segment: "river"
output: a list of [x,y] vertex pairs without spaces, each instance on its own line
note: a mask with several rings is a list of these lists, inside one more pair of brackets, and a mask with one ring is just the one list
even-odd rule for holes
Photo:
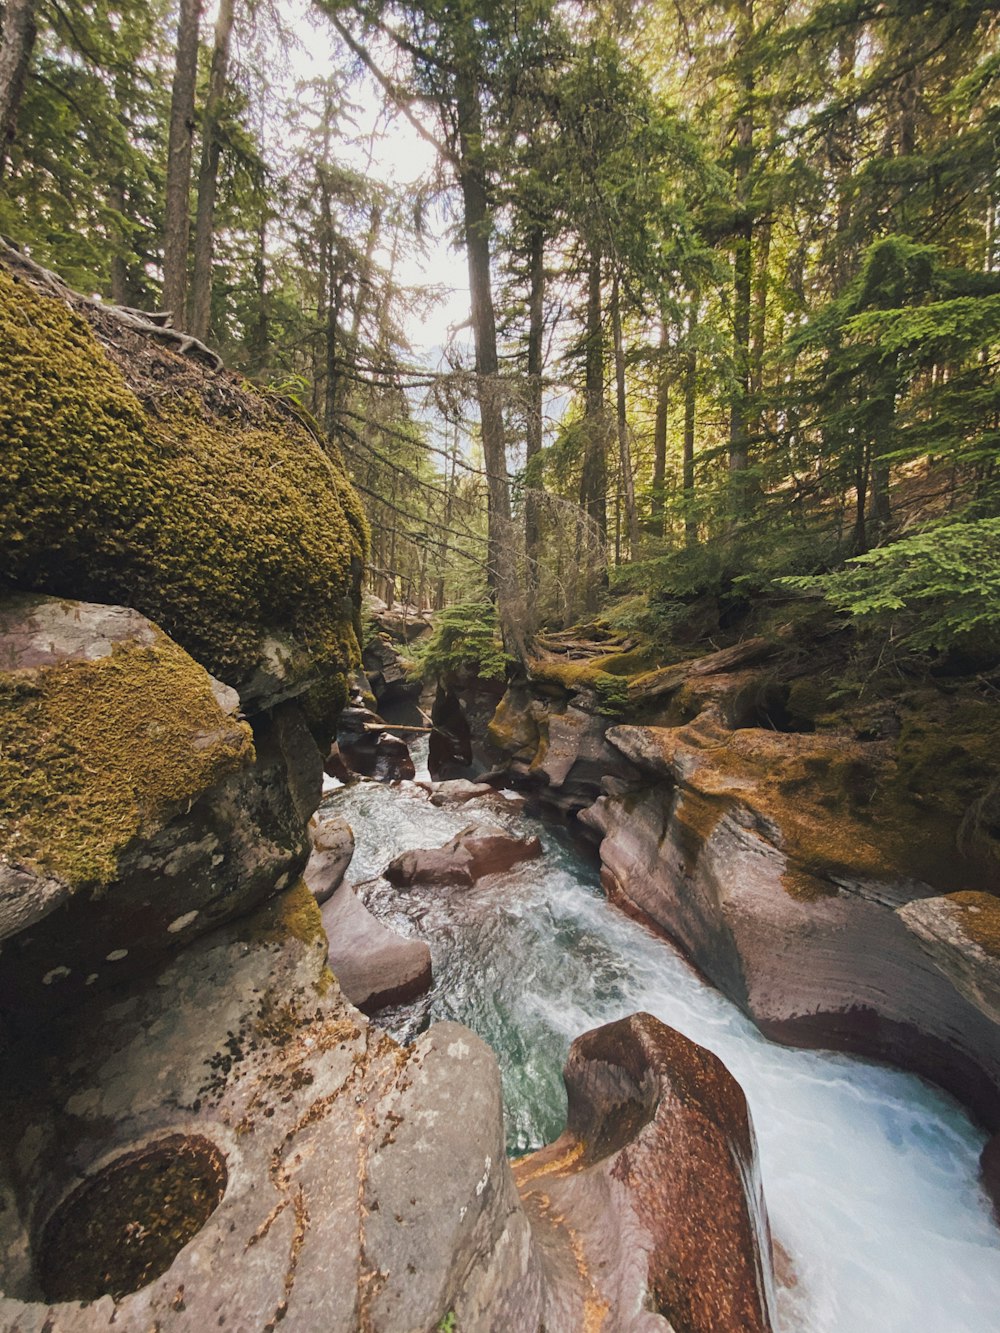
[[[377,1022],[407,1042],[431,1020],[456,1019],[478,1032],[495,1050],[503,1076],[509,1152],[517,1156],[559,1135],[567,1109],[560,1071],[572,1039],[591,1028],[636,1011],[646,1010],[719,1055],[743,1087],[754,1119],[772,1231],[791,1259],[797,1281],[779,1289],[781,1333],[994,1333],[1000,1326],[1000,1234],[977,1180],[978,1157],[985,1140],[955,1101],[918,1078],[846,1055],[791,1050],[765,1040],[736,1007],[701,979],[673,948],[606,903],[594,865],[560,827],[531,818],[492,798],[459,808],[437,809],[417,782],[390,786],[366,781],[328,794],[318,816],[344,816],[354,828],[358,848],[349,874],[374,914],[401,933],[428,940],[436,973],[432,991],[414,1004],[383,1012]],[[439,845],[468,824],[482,820],[543,837],[545,856],[469,888],[391,888],[379,873],[404,849]]]

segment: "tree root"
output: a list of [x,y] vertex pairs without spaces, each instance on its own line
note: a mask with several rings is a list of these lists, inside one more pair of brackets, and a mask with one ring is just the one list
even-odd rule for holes
[[92,306],[129,329],[168,345],[180,355],[187,356],[204,364],[214,371],[222,370],[225,366],[220,355],[193,336],[172,327],[172,312],[159,312],[149,313],[75,293],[56,275],[22,253],[18,247],[6,237],[0,236],[0,258],[4,265],[30,283],[37,289],[74,307],[80,302]]

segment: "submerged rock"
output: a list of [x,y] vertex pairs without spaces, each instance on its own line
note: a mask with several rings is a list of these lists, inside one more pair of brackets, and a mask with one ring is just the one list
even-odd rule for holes
[[685,1329],[692,1333],[765,1333],[773,1327],[774,1283],[770,1237],[753,1130],[743,1091],[716,1056],[647,1014],[637,1014],[582,1035],[571,1047],[564,1075],[568,1098],[567,1130],[556,1142],[516,1163],[514,1176],[546,1262],[545,1328],[566,1331],[601,1327],[610,1314],[612,1327],[624,1330]]
[[495,790],[489,783],[475,783],[465,779],[456,779],[436,784],[430,788],[430,798],[433,805],[440,807],[464,804],[472,800],[495,795]]
[[520,862],[537,858],[543,851],[538,837],[519,838],[502,830],[473,825],[461,832],[440,848],[409,850],[393,860],[384,872],[387,879],[398,887],[418,884],[441,885],[451,884],[470,885],[480,878],[508,870]]

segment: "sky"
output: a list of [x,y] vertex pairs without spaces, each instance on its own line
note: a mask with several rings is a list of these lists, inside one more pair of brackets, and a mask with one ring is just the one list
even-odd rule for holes
[[[422,252],[415,246],[396,260],[396,279],[406,287],[439,289],[439,296],[425,311],[411,317],[405,329],[414,351],[414,359],[436,367],[453,332],[468,323],[470,304],[465,252],[453,248],[445,235],[446,223],[439,208],[431,212]],[[356,106],[356,142],[343,142],[338,151],[339,160],[390,186],[405,187],[430,177],[436,165],[434,148],[422,138],[404,116],[387,110],[385,94],[373,78],[365,73],[350,91]],[[290,50],[291,82],[321,77],[343,60],[334,56],[338,39],[320,15],[316,16],[307,0],[296,0],[285,11],[301,44],[298,50]],[[387,266],[390,256],[383,252],[378,258]]]

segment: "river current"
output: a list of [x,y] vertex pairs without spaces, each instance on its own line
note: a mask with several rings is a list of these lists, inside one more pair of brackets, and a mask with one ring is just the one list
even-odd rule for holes
[[[765,1040],[735,1006],[702,980],[673,948],[606,903],[595,867],[560,828],[526,816],[493,798],[456,808],[437,809],[417,782],[389,786],[364,781],[329,793],[318,817],[344,816],[354,829],[357,847],[348,877],[377,916],[400,933],[426,939],[433,953],[434,985],[421,1001],[379,1014],[378,1023],[406,1042],[431,1021],[455,1018],[490,1043],[501,1066],[511,1156],[535,1149],[562,1132],[566,1107],[561,1071],[571,1041],[584,1031],[636,1011],[645,1010],[718,1054],[741,1084],[748,1098],[759,1145],[764,1186],[773,1234],[790,1257],[794,1284],[778,1287],[781,1333],[995,1333],[1000,1327],[1000,1235],[976,1176],[984,1138],[955,1101],[919,1079],[851,1056],[788,1049]],[[392,888],[380,874],[402,850],[440,845],[468,824],[482,821],[543,837],[544,857],[468,888]]]

